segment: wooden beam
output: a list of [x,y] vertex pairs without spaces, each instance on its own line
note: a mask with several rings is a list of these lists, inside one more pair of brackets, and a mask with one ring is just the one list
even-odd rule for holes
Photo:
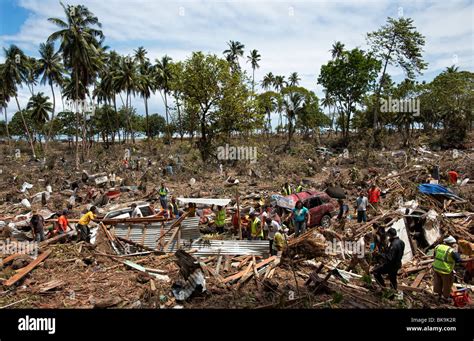
[[[227,283],[234,280],[239,279],[246,273],[247,269],[250,269],[248,266],[246,270],[245,270],[228,277],[227,276],[224,280],[224,283]],[[277,258],[276,256],[272,256],[261,262],[255,265],[256,269],[258,269],[272,262]]]
[[10,286],[14,284],[24,277],[51,254],[51,250],[49,250],[42,253],[34,260],[29,264],[23,268],[19,270],[22,270],[16,274],[3,283],[3,285],[8,286]]
[[412,284],[411,287],[416,288],[418,287],[422,280],[425,275],[426,275],[427,271],[422,271],[424,272],[419,273]]

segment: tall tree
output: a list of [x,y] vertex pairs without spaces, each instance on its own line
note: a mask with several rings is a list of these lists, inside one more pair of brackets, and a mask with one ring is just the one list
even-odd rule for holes
[[380,62],[370,55],[359,49],[353,49],[353,50],[345,52],[344,57],[329,61],[329,62],[321,67],[320,75],[317,83],[323,85],[327,94],[335,99],[340,114],[344,123],[342,127],[343,132],[343,136],[347,139],[350,127],[351,116],[355,111],[356,105],[361,103],[365,94],[373,85],[380,69]]
[[137,83],[137,89],[141,96],[144,100],[145,108],[146,119],[145,123],[146,129],[146,135],[149,139],[150,135],[149,122],[148,99],[150,98],[152,92],[154,92],[156,85],[153,75],[153,68],[149,60],[146,56],[147,52],[143,47],[139,47],[135,52],[135,60],[139,63],[138,67],[139,73]]
[[344,50],[345,46],[342,42],[338,41],[336,41],[332,46],[331,50],[330,51],[332,58],[333,59],[341,58],[343,55]]
[[18,86],[21,86],[23,82],[27,82],[28,80],[30,70],[29,69],[28,57],[16,45],[12,45],[7,49],[4,48],[5,58],[5,62],[1,70],[2,73],[0,78],[3,84],[2,85],[3,90],[6,94],[14,97],[24,126],[28,141],[29,142],[33,157],[36,158],[36,155],[31,134],[24,116],[24,112],[21,108],[18,98]]
[[[40,44],[40,50],[39,48],[40,58],[38,59],[37,70],[37,74],[41,77],[40,84],[44,86],[47,82],[50,86],[52,95],[53,102],[51,122],[54,120],[56,100],[54,88],[54,84],[61,86],[63,81],[63,75],[65,71],[63,66],[59,52],[54,52],[54,44],[50,42]],[[50,131],[48,134],[52,133]]]
[[401,67],[405,73],[408,79],[413,79],[416,74],[420,74],[427,66],[422,57],[423,48],[425,44],[425,37],[420,33],[416,29],[411,18],[405,18],[401,17],[397,19],[388,17],[387,24],[383,26],[378,30],[367,34],[367,41],[375,57],[379,59],[383,65],[382,72],[375,94],[375,99],[376,103],[373,108],[373,124],[374,134],[372,134],[374,143],[376,143],[376,133],[378,126],[378,112],[380,105],[380,92],[386,76],[387,66],[390,65]]
[[299,81],[301,80],[297,72],[292,72],[294,73],[291,73],[288,79],[288,85],[294,87],[299,85]]
[[[172,58],[166,55],[161,58],[162,59],[157,59],[155,67],[158,87],[160,88],[163,93],[165,107],[166,123],[169,126],[169,109],[167,101],[167,96],[170,91],[170,83],[172,75],[171,70],[171,64]],[[167,141],[170,142],[171,137],[168,129]]]
[[258,50],[255,49],[250,52],[249,56],[247,56],[247,62],[249,62],[251,63],[252,71],[252,93],[254,92],[255,80],[255,69],[260,67],[261,66],[257,63],[261,60],[261,56],[258,51]]
[[225,56],[227,61],[231,64],[233,71],[240,70],[239,57],[243,57],[245,45],[238,41],[234,41],[230,40],[227,44],[228,45],[228,49],[224,50],[223,53]]
[[268,90],[273,87],[273,86],[275,79],[275,78],[272,72],[268,72],[264,77],[262,81],[262,87],[264,90]]
[[27,105],[27,109],[30,113],[32,121],[33,121],[34,125],[38,127],[38,131],[41,131],[48,139],[48,136],[45,131],[45,124],[50,120],[49,113],[53,113],[53,107],[51,102],[49,102],[49,97],[45,96],[41,91],[38,94],[31,96]]
[[[102,41],[104,37],[101,29],[101,24],[96,16],[84,6],[80,5],[74,6],[61,3],[66,19],[54,18],[47,19],[61,29],[53,33],[48,37],[48,42],[60,41],[59,50],[63,58],[64,65],[71,74],[71,84],[74,89],[73,98],[76,102],[76,168],[79,168],[79,128],[81,124],[81,116],[79,110],[79,101],[84,101],[87,93],[87,87],[93,83],[102,65],[102,60],[100,57],[100,49]],[[86,145],[84,134],[86,130],[83,125],[83,145],[82,154],[83,158]]]

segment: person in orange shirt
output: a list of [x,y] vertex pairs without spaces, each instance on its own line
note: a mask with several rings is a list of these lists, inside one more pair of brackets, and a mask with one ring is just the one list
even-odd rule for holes
[[68,213],[68,210],[64,210],[62,213],[62,214],[58,219],[58,224],[56,229],[55,232],[59,234],[64,234],[67,230],[69,227],[72,231],[72,227],[69,224],[67,217]]

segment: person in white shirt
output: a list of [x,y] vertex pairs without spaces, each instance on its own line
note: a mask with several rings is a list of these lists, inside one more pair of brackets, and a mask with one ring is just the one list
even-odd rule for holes
[[278,222],[267,217],[265,220],[264,230],[265,234],[266,232],[267,238],[270,242],[270,254],[272,255],[276,254],[274,249],[273,248],[273,243],[276,232],[280,229],[280,225]]
[[140,209],[135,202],[131,205],[132,211],[131,217],[134,218],[139,218],[143,217],[143,215]]

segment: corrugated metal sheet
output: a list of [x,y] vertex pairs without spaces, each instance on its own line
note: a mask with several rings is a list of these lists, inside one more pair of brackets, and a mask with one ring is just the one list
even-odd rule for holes
[[269,254],[269,240],[263,240],[262,241],[256,240],[248,241],[250,240],[200,240],[193,242],[192,247],[198,250],[193,254],[196,256],[225,255],[255,255],[264,256]]
[[[130,224],[130,234],[129,231],[129,224],[117,224],[112,231],[118,236],[123,238],[127,238],[132,241],[142,244],[153,249],[158,250],[158,240],[160,236],[162,223],[160,222],[148,224],[145,230],[145,224]],[[180,247],[185,249],[189,249],[191,245],[191,241],[200,237],[199,226],[198,228],[199,221],[199,217],[194,218],[187,218],[181,223],[182,230],[181,234]],[[169,242],[173,233],[172,229],[164,235],[162,244],[165,245]],[[167,231],[174,221],[169,221],[164,224],[164,231]],[[177,247],[176,241],[167,251],[172,252],[176,251]]]

